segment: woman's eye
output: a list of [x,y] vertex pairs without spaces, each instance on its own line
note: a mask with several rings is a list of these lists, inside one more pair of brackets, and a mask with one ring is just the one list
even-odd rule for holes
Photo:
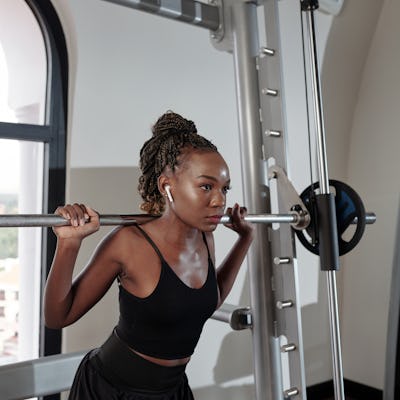
[[223,188],[223,193],[227,194],[227,192],[232,188],[229,186],[227,186]]
[[209,184],[205,184],[201,185],[201,188],[207,191],[210,191],[212,188],[213,187]]

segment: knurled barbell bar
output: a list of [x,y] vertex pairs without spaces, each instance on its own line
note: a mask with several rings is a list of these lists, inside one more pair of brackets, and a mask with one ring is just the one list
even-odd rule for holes
[[[70,221],[58,215],[52,214],[4,214],[0,216],[0,228],[5,227],[39,227],[68,226]],[[157,216],[145,214],[100,214],[100,225],[105,226],[143,224],[157,217]],[[246,216],[245,220],[252,223],[261,223],[265,224],[282,223],[288,223],[295,227],[302,224],[304,217],[296,213],[290,213],[288,214],[251,214]],[[366,224],[373,224],[376,219],[375,213],[365,213],[365,220]],[[230,215],[224,215],[220,220],[220,224],[229,223],[230,219]],[[352,223],[357,224],[356,217]]]

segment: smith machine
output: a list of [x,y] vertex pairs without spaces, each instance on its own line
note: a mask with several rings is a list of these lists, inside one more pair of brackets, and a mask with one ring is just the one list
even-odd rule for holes
[[[318,6],[318,0],[300,0],[305,54],[304,64],[308,66],[309,103],[313,105],[312,112],[316,143],[318,180],[299,195],[286,175],[287,157],[283,90],[282,85],[282,62],[280,46],[278,0],[261,0],[254,2],[239,0],[210,0],[210,4],[189,0],[104,0],[148,12],[208,29],[214,47],[233,54],[237,95],[244,195],[245,204],[254,214],[247,216],[249,221],[257,223],[256,239],[248,255],[251,299],[251,309],[226,305],[212,317],[229,323],[235,329],[251,328],[253,339],[254,373],[257,400],[306,399],[306,390],[300,306],[298,300],[297,268],[294,241],[294,233],[309,251],[320,256],[321,270],[326,271],[327,281],[335,400],[345,400],[344,394],[335,270],[339,269],[339,256],[351,250],[360,240],[366,224],[375,222],[375,214],[365,212],[362,202],[357,193],[344,183],[329,179],[315,38],[314,13]],[[2,215],[0,219],[0,226],[50,226],[67,224],[66,220],[54,215]],[[140,223],[155,217],[143,215],[101,215],[101,225]],[[258,8],[263,6],[267,46],[259,48]],[[290,387],[283,387],[282,370],[282,352],[287,355]],[[271,184],[274,180],[277,194],[277,209],[283,214],[271,214]],[[354,233],[350,240],[345,240],[342,235],[350,225],[355,225]],[[269,228],[274,223],[279,223],[279,229]],[[286,337],[285,345],[280,342],[280,336]],[[229,221],[226,215],[221,222]]]

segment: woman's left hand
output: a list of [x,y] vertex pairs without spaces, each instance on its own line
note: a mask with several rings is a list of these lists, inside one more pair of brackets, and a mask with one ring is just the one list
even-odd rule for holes
[[246,207],[240,207],[237,203],[232,207],[227,208],[226,213],[228,215],[231,217],[229,223],[223,224],[227,227],[233,230],[239,234],[239,236],[252,236],[254,228],[250,222],[246,222],[244,218],[247,214],[247,210]]

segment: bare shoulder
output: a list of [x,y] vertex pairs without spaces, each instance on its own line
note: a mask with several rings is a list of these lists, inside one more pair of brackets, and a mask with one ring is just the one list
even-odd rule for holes
[[[119,276],[122,286],[128,291],[140,297],[146,297],[153,291],[159,279],[161,268],[160,260],[158,255],[152,246],[141,231],[137,226],[130,226],[117,229],[109,240],[115,243],[113,253],[118,258],[120,265],[120,272]],[[143,230],[148,231],[148,226]]]
[[137,228],[133,226],[121,226],[114,229],[106,235],[100,244],[100,249],[116,254],[120,254],[121,250],[129,249],[134,250],[136,246],[140,241],[141,239],[139,236]]
[[134,238],[138,236],[138,234],[137,229],[135,225],[130,225],[126,226],[119,226],[115,228],[106,236],[106,240],[114,243],[117,242],[123,241],[134,240]]

